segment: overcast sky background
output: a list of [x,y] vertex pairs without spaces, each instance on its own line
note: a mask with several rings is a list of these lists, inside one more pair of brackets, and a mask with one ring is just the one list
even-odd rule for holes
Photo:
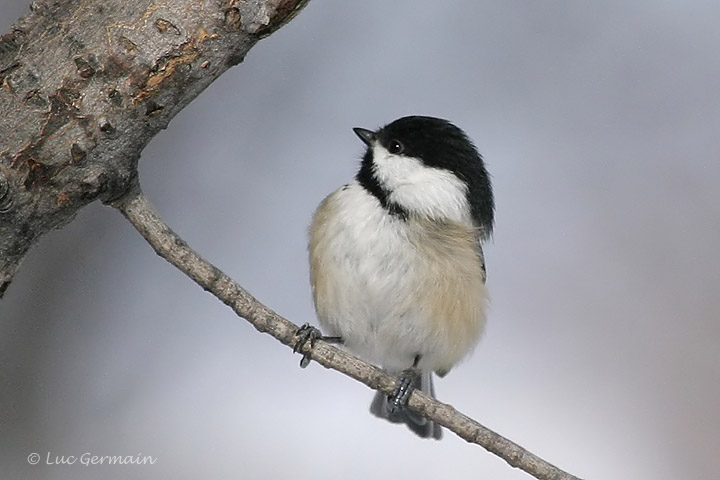
[[[169,224],[195,248],[267,304],[298,324],[315,320],[307,277],[306,230],[317,202],[354,175],[363,147],[350,128],[375,128],[406,114],[425,114],[451,119],[475,140],[493,176],[497,207],[496,235],[486,251],[492,305],[485,337],[473,356],[436,385],[439,398],[582,479],[664,480],[720,478],[720,75],[720,3],[709,1],[382,1],[345,2],[314,0],[286,27],[257,45],[242,64],[220,78],[153,140],[141,158],[141,180],[147,194]],[[97,203],[83,210],[72,224],[43,238],[0,303],[0,477],[10,479],[171,478],[256,479],[479,478],[506,480],[530,478],[490,454],[448,433],[440,443],[416,438],[403,427],[383,422],[369,415],[370,389],[315,364],[302,371],[290,350],[261,334],[158,257],[118,213]],[[153,466],[27,465],[31,452],[47,455],[151,455],[158,460]],[[0,23],[2,33],[28,8],[26,0],[1,0]]]

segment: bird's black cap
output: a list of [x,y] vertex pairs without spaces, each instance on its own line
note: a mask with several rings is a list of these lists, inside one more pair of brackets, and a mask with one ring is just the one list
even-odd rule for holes
[[[369,146],[376,141],[390,152],[419,159],[427,166],[451,171],[468,186],[468,199],[473,217],[483,236],[489,236],[492,232],[494,217],[494,201],[490,178],[482,158],[474,144],[462,130],[447,120],[425,116],[407,116],[394,121],[375,132],[360,128],[354,128],[355,133]],[[380,199],[384,206],[391,207],[387,205],[387,195],[372,174],[372,149],[368,148],[357,177],[361,184]]]

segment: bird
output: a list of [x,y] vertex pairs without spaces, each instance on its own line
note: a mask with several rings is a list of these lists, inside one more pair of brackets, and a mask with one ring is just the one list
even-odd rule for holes
[[409,409],[406,403],[415,388],[434,397],[433,374],[443,377],[472,351],[479,341],[485,326],[488,297],[483,246],[493,232],[495,207],[491,181],[482,156],[465,132],[448,120],[426,116],[405,116],[375,130],[353,128],[366,148],[356,175],[353,180],[328,195],[318,206],[312,218],[308,247],[313,301],[322,332],[307,325],[299,330],[299,344],[318,338],[342,344],[350,352],[398,377],[394,393],[388,396],[378,390],[370,407],[371,413],[394,423],[404,423],[419,437],[441,439],[442,427]]

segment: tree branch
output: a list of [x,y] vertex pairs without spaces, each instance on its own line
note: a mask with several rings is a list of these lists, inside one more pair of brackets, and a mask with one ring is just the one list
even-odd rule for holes
[[14,25],[11,32],[0,37],[0,118],[6,119],[0,123],[0,298],[9,285],[27,251],[44,234],[71,221],[79,209],[97,199],[107,201],[123,193],[133,179],[140,153],[154,135],[166,127],[174,116],[227,69],[241,62],[251,47],[295,16],[308,0],[47,0],[32,2],[31,13]]
[[[298,326],[279,315],[256,299],[236,282],[189,247],[156,213],[136,182],[125,195],[111,203],[126,217],[157,253],[188,276],[199,285],[231,308],[239,316],[246,319],[260,332],[269,334],[287,346],[294,347]],[[477,444],[500,457],[512,466],[520,469],[540,480],[579,480],[470,418],[448,405],[440,402],[416,390],[412,393],[408,404],[410,408],[450,430],[468,442]],[[318,341],[313,348],[307,343],[300,353],[311,355],[312,359],[327,368],[336,370],[376,390],[389,394],[393,391],[396,379],[382,370],[359,359],[323,341]]]

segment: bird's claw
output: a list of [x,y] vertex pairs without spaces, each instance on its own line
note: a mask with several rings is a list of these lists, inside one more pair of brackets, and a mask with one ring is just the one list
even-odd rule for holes
[[[320,330],[306,322],[294,333],[297,339],[293,347],[293,353],[299,353],[309,341],[311,349],[314,348],[316,340],[323,337]],[[310,352],[304,354],[300,362],[300,368],[306,368],[309,364],[311,360]]]
[[388,398],[388,406],[391,414],[405,410],[407,406],[410,396],[415,389],[415,384],[417,383],[420,373],[418,369],[414,367],[405,370],[400,373],[393,393]]

